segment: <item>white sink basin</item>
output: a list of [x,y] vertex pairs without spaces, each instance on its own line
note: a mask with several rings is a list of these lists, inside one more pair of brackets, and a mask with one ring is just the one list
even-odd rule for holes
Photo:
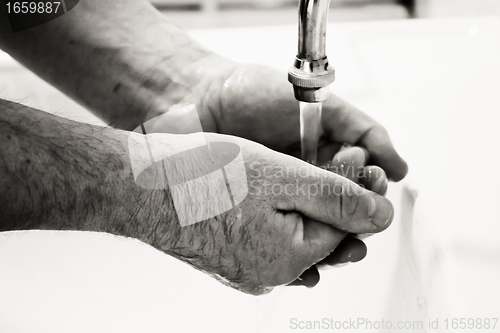
[[455,306],[453,286],[450,282],[454,271],[448,247],[442,236],[425,217],[417,213],[420,203],[415,191],[403,184],[392,187],[389,195],[398,211],[392,227],[382,234],[368,238],[369,254],[362,262],[322,271],[320,284],[311,290],[301,287],[281,287],[266,297],[253,297],[232,290],[186,265],[139,242],[104,234],[69,232],[15,232],[0,235],[0,280],[2,299],[0,303],[0,327],[8,327],[17,332],[138,332],[198,332],[207,331],[228,332],[288,332],[307,325],[307,321],[326,321],[333,326],[353,322],[361,328],[380,325],[426,325],[429,317],[446,317]]

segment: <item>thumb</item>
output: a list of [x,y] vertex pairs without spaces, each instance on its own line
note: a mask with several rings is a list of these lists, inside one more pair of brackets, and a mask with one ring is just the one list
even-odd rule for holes
[[392,204],[389,200],[373,192],[369,191],[349,180],[341,176],[313,166],[304,162],[299,168],[305,168],[305,172],[287,173],[288,183],[294,185],[294,190],[287,193],[286,200],[280,200],[277,204],[277,209],[298,211],[308,218],[334,227],[345,232],[358,234],[379,232],[387,228],[392,221],[394,213]]

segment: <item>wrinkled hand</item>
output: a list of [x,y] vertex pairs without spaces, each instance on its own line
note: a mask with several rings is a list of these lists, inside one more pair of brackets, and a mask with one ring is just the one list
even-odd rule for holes
[[[179,104],[196,103],[204,132],[215,132],[239,136],[262,144],[277,151],[300,157],[299,115],[298,102],[294,99],[292,87],[286,79],[286,74],[263,66],[238,64],[215,56],[196,71],[197,78],[190,87],[190,91]],[[403,178],[407,172],[407,165],[396,152],[384,128],[364,113],[335,96],[331,96],[323,105],[322,128],[319,139],[318,164],[322,165],[331,162],[332,156],[338,153],[344,144],[357,145],[365,150],[364,159],[359,165],[372,164],[371,168],[381,167],[390,179],[397,181]],[[366,247],[361,241],[348,237],[324,263],[332,264],[360,260],[366,255]],[[380,186],[388,187],[385,181],[376,181],[372,178],[355,179],[343,173],[346,178],[360,183],[376,192],[381,193]],[[307,278],[299,283],[311,286],[317,283],[319,276],[316,272],[311,279]],[[171,125],[180,123],[180,119],[175,119],[175,115],[168,121]]]
[[[273,151],[259,144],[237,137],[206,133],[206,137],[212,142],[235,143],[241,150],[244,161],[246,176],[238,180],[239,184],[231,183],[232,197],[237,197],[243,187],[248,186],[248,195],[237,207],[215,217],[195,224],[179,228],[171,238],[166,240],[161,218],[151,229],[159,233],[148,243],[218,278],[223,282],[239,290],[253,294],[261,294],[269,291],[275,286],[288,284],[296,279],[307,269],[328,256],[348,233],[370,233],[382,231],[390,224],[393,214],[392,206],[386,198],[365,189],[343,177],[310,165],[293,157]],[[200,173],[192,168],[205,168],[212,163],[201,156],[187,156],[178,163],[188,163],[170,167],[185,176],[187,172]],[[224,193],[226,184],[214,182],[203,186],[209,186],[212,192]],[[211,153],[217,160],[222,159],[229,149],[217,149],[212,145]],[[162,142],[153,145],[153,155],[155,149],[162,150]],[[161,139],[161,135],[149,137],[149,141]],[[192,208],[195,215],[197,207],[187,205],[184,209]],[[167,140],[164,144],[172,144]]]
[[[208,94],[203,96],[203,108],[199,111],[205,131],[212,131],[239,136],[265,145],[270,148],[300,158],[299,107],[293,95],[292,85],[287,81],[286,73],[258,65],[238,64],[222,59],[216,60],[207,75],[212,77]],[[368,151],[370,157],[368,164],[377,165],[385,171],[389,179],[398,181],[404,178],[408,170],[407,165],[395,150],[387,132],[382,126],[363,112],[334,95],[323,103],[322,126],[319,139],[318,165],[327,163],[344,144],[362,147]]]
[[[204,132],[212,132],[233,135],[255,141],[279,152],[300,157],[300,138],[299,105],[293,94],[292,86],[287,80],[287,74],[265,66],[237,63],[215,55],[210,55],[192,66],[185,74],[188,79],[179,80],[184,89],[180,91],[166,91],[169,97],[154,104],[153,110],[147,118],[150,119],[170,110],[172,103],[180,105],[195,104]],[[390,180],[398,181],[404,178],[408,170],[407,164],[398,154],[394,148],[387,132],[381,125],[363,112],[333,94],[323,104],[323,109],[318,151],[318,165],[328,163],[344,144],[365,148],[369,155],[368,164],[382,167]],[[184,125],[189,134],[189,124],[183,124],[185,115],[172,113],[171,117],[164,118],[163,124],[159,124],[157,129],[170,128],[164,132],[176,132],[183,133]]]

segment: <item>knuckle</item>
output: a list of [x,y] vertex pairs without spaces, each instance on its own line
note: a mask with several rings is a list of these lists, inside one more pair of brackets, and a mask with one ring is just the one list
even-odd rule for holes
[[348,184],[344,189],[344,191],[342,195],[343,205],[342,207],[343,211],[343,215],[344,215],[347,222],[349,222],[355,217],[357,209],[358,209],[360,201],[360,196],[356,195],[353,191],[352,185]]
[[349,229],[351,222],[356,218],[357,212],[361,202],[361,196],[359,191],[363,190],[351,181],[337,180],[333,186],[333,194],[336,204],[330,206],[330,213],[332,219],[338,222],[338,226],[345,231],[345,230]]

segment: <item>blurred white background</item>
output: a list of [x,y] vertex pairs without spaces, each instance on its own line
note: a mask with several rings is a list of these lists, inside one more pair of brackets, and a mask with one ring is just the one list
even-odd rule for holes
[[[187,29],[212,28],[221,28],[245,26],[296,24],[297,0],[151,0],[154,5],[165,13],[169,18],[180,26]],[[500,15],[500,1],[496,0],[331,0],[331,9],[329,17],[330,22],[365,21],[374,21],[412,18],[424,18],[470,16],[495,15]]]

